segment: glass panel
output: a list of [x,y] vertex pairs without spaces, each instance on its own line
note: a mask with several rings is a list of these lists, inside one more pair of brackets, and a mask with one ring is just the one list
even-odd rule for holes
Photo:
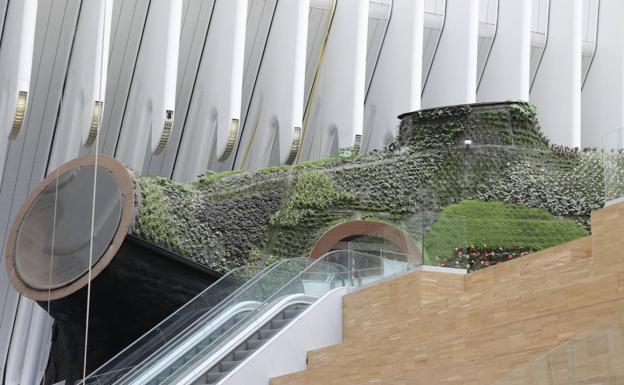
[[605,201],[607,205],[619,202],[624,198],[624,154],[622,149],[624,148],[624,130],[619,129],[604,135],[602,139],[604,170],[604,181]]
[[188,346],[187,350],[200,348],[198,353],[180,354],[177,360],[171,361],[159,371],[158,383],[169,384],[185,382],[199,373],[204,373],[219,362],[225,354],[244,342],[246,338],[271,320],[274,316],[290,306],[298,304],[310,305],[331,290],[340,287],[361,287],[386,278],[411,271],[414,267],[405,261],[409,259],[408,255],[390,252],[392,259],[385,260],[383,256],[363,253],[347,250],[336,250],[315,261],[305,258],[294,259],[284,263],[277,269],[256,282],[245,291],[240,293],[232,303],[256,302],[248,313],[239,319],[223,333],[213,338],[208,336],[210,343]]
[[86,384],[109,384],[120,378],[142,362],[160,350],[164,344],[171,342],[186,329],[198,322],[203,321],[210,317],[210,310],[242,287],[261,272],[262,268],[254,266],[249,266],[233,270],[224,276],[140,338],[90,375],[87,379]]
[[[19,228],[15,249],[15,267],[18,275],[28,285],[37,289],[52,289],[64,286],[79,278],[88,271],[91,228],[85,225],[85,217],[90,218],[92,210],[93,190],[95,166],[79,166],[64,174],[49,184],[33,202]],[[122,210],[121,190],[114,175],[104,168],[97,167],[97,184],[98,192],[95,199],[95,215],[92,265],[96,263],[106,251],[119,226]],[[56,228],[53,227],[56,215]]]
[[407,262],[411,257],[392,251],[378,249],[376,255],[347,250],[334,251],[317,260],[302,258],[287,259],[276,263],[249,279],[260,268],[242,268],[229,274],[191,301],[117,356],[88,377],[86,384],[113,384],[176,383],[193,371],[204,371],[204,366],[213,364],[249,334],[264,324],[279,312],[290,306],[300,304],[309,305],[333,289],[340,287],[358,287],[413,270],[413,266]]

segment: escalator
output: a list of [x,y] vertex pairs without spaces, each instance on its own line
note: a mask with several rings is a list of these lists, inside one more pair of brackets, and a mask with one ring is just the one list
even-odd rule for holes
[[307,308],[310,304],[302,303],[297,303],[288,306],[270,320],[231,352],[205,373],[192,383],[195,385],[204,385],[215,384],[253,353],[257,350],[272,337]]
[[[159,325],[155,329],[163,328],[167,331],[165,339],[158,333],[149,333],[126,350],[121,359],[116,357],[88,377],[85,384],[149,385],[172,384],[215,384],[222,380],[261,347],[298,317],[303,316],[306,309],[334,289],[364,285],[412,270],[405,258],[395,256],[391,258],[351,251],[333,251],[316,260],[305,258],[295,258],[280,261],[242,282],[223,300],[210,308],[195,304],[215,290],[216,283],[166,320],[173,328]],[[133,353],[138,347],[143,351],[139,354]],[[177,324],[184,314],[185,321]]]
[[195,325],[206,322],[209,315],[209,311],[258,275],[263,269],[255,266],[246,266],[232,271],[222,277],[190,301],[157,325],[137,340],[96,370],[85,379],[85,384],[112,384],[137,369],[140,364],[156,358],[161,354],[164,346],[183,335],[184,332]]

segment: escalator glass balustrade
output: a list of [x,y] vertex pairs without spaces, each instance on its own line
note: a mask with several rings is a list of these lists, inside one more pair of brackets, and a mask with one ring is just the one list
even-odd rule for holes
[[85,380],[85,384],[112,384],[133,370],[141,363],[151,357],[165,345],[180,337],[181,333],[194,324],[210,317],[210,310],[259,274],[264,269],[254,266],[246,266],[231,271],[214,283],[145,334],[91,374]]
[[[407,255],[389,252],[383,252],[377,255],[347,250],[337,250],[329,253],[318,259],[298,258],[283,260],[261,271],[257,268],[241,271],[245,277],[237,281],[242,282],[217,304],[210,307],[194,305],[193,302],[206,301],[203,297],[214,294],[220,280],[163,322],[168,338],[164,339],[159,336],[160,325],[108,363],[88,377],[86,384],[131,384],[135,385],[186,384],[216,384],[318,300],[334,289],[345,287],[360,287],[414,270]],[[246,275],[254,271],[258,273],[252,278]],[[177,335],[169,335],[174,329]]]

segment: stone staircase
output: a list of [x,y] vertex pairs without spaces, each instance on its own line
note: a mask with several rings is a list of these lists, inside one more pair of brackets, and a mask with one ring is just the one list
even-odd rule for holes
[[426,272],[419,272],[347,295],[343,303],[343,344],[308,353],[308,370],[272,379],[271,385],[424,384],[493,384],[509,375],[514,370],[527,366],[583,332],[624,311],[624,203],[595,212],[592,218],[594,235],[463,276]]

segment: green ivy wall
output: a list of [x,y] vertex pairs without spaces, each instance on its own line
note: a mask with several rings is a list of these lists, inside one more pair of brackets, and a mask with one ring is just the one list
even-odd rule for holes
[[137,177],[137,185],[141,197],[138,201],[135,234],[218,271],[224,272],[241,265],[252,263],[268,263],[277,259],[306,255],[321,235],[335,224],[352,219],[373,219],[395,224],[414,236],[418,240],[435,221],[436,214],[449,205],[466,199],[505,202],[546,210],[557,218],[568,218],[587,227],[591,211],[603,206],[604,171],[601,153],[593,150],[580,151],[551,146],[540,131],[534,107],[521,101],[489,104],[466,105],[419,111],[402,115],[396,142],[386,151],[360,156],[346,156],[288,166],[279,166],[252,172],[229,172],[204,175],[191,185],[183,185],[155,176]]

